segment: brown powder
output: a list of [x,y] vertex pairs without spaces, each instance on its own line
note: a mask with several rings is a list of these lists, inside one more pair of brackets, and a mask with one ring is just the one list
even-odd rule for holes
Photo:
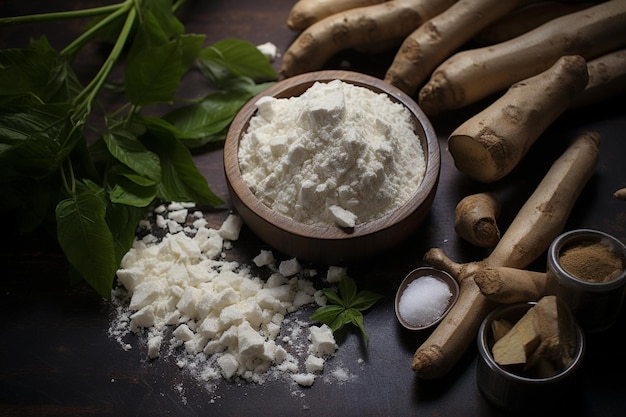
[[565,250],[560,257],[560,262],[564,270],[570,274],[583,281],[596,282],[607,282],[620,275],[624,268],[624,259],[620,256],[612,251],[610,247],[604,244],[597,242],[592,243],[583,243]]

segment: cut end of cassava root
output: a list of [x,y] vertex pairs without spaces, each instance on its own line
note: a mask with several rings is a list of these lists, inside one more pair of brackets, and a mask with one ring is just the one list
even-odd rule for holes
[[448,140],[449,149],[459,170],[475,180],[487,183],[496,181],[506,176],[513,170],[544,131],[558,117],[571,106],[575,97],[582,93],[588,82],[587,64],[585,59],[577,55],[562,57],[546,71],[512,85],[506,93],[482,111],[466,121],[453,131]]
[[460,237],[476,246],[485,248],[494,247],[498,242],[500,238],[500,233],[496,219],[499,214],[500,209],[500,205],[492,193],[485,192],[470,195],[465,197],[458,203],[455,209],[455,231]]

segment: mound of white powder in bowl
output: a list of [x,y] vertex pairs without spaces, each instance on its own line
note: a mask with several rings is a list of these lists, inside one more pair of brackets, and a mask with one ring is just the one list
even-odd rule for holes
[[425,157],[411,114],[405,106],[390,99],[387,95],[338,80],[325,83],[317,82],[300,96],[288,98],[263,97],[256,102],[258,113],[251,118],[248,129],[240,140],[238,156],[243,179],[256,197],[268,207],[301,223],[324,227],[331,226],[350,227],[375,219],[404,204],[417,189],[425,174]]
[[445,311],[453,294],[443,281],[431,276],[423,276],[411,282],[403,292],[399,302],[398,309],[399,314],[409,325],[418,327],[428,325],[439,319]]

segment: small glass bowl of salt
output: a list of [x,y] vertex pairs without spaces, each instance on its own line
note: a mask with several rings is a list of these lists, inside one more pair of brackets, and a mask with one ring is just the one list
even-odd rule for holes
[[410,272],[399,286],[395,299],[395,310],[397,318],[401,325],[409,330],[422,330],[433,326],[441,321],[457,300],[459,292],[458,282],[450,275],[444,271],[429,267],[421,267]]

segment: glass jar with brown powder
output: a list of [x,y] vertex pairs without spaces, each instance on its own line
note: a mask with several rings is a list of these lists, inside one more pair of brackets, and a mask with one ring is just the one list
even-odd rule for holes
[[549,278],[554,285],[556,295],[567,303],[583,329],[590,332],[606,330],[616,321],[623,303],[626,280],[626,246],[616,238],[600,231],[589,229],[580,229],[567,232],[556,238],[548,250],[547,264]]

